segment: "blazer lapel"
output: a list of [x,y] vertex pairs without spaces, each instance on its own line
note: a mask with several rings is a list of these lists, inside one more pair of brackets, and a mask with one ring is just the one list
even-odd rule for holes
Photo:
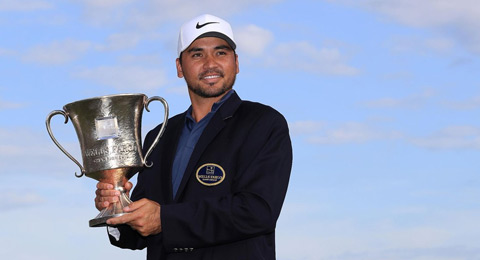
[[231,97],[227,100],[222,105],[212,118],[204,130],[195,147],[190,159],[183,177],[176,195],[175,201],[179,200],[188,181],[191,174],[195,171],[194,166],[195,167],[204,151],[217,135],[225,126],[226,122],[224,121],[231,117],[237,109],[241,103],[241,100],[236,93],[233,93]]
[[172,194],[172,177],[171,175],[173,162],[176,151],[178,145],[178,141],[184,124],[185,118],[186,113],[182,113],[176,120],[170,120],[165,130],[171,133],[165,133],[164,136],[171,136],[172,138],[164,140],[165,144],[163,149],[163,153],[158,156],[162,157],[157,159],[163,163],[160,163],[161,167],[158,174],[155,176],[157,180],[155,182],[160,184],[163,189],[157,189],[163,191],[162,196],[169,202],[173,201]]

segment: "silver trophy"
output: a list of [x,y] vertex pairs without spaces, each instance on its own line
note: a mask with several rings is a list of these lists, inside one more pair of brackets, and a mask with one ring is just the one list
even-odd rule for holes
[[[153,165],[146,160],[160,139],[166,127],[168,118],[168,104],[163,98],[155,96],[150,98],[143,94],[118,94],[86,99],[70,103],[64,106],[62,110],[54,110],[47,116],[46,123],[47,130],[52,140],[64,154],[80,167],[81,174],[74,173],[77,178],[85,175],[96,180],[113,184],[116,190],[122,192],[119,201],[102,210],[95,218],[89,221],[89,227],[105,226],[107,219],[129,213],[123,212],[123,208],[132,203],[125,191],[124,185],[132,176],[144,167],[149,167]],[[79,140],[83,162],[83,166],[69,153],[61,146],[52,133],[50,125],[51,118],[59,114],[64,116],[66,125],[69,117],[73,124]],[[160,102],[164,105],[165,111],[163,124],[154,141],[145,154],[142,153],[141,125],[143,108],[150,112],[148,105],[155,100]]]

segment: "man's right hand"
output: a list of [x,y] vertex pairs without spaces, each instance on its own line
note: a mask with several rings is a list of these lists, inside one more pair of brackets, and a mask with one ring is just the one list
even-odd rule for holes
[[[114,185],[113,185],[109,183],[102,182],[98,182],[97,185],[96,195],[95,200],[95,204],[96,208],[100,211],[109,206],[111,204],[109,203],[114,203],[119,201],[120,191],[114,189]],[[124,187],[126,191],[127,196],[133,185],[131,182],[127,182]]]

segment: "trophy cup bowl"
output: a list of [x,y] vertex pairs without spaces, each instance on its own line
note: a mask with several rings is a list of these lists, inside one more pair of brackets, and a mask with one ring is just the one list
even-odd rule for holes
[[[146,160],[162,136],[168,121],[168,104],[163,98],[155,96],[150,98],[143,94],[119,94],[98,97],[81,100],[67,104],[60,110],[54,110],[47,116],[46,123],[47,130],[51,138],[58,148],[80,168],[81,174],[74,173],[76,177],[86,176],[99,181],[113,184],[115,189],[120,191],[119,201],[111,204],[100,212],[95,218],[89,221],[89,227],[95,227],[106,226],[107,219],[127,214],[122,209],[131,202],[124,188],[125,183],[136,173],[144,167],[149,167],[153,165]],[[164,105],[165,111],[163,124],[155,140],[144,155],[142,151],[141,124],[144,107],[149,113],[148,105],[153,101],[159,101]],[[51,119],[57,115],[63,115],[65,119],[65,125],[70,118],[74,127],[80,144],[83,166],[76,159],[61,146],[54,136],[50,126]]]

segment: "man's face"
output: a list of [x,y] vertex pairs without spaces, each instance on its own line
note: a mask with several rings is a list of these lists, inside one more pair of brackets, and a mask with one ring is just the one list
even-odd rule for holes
[[195,40],[181,55],[182,63],[178,58],[176,62],[177,66],[177,74],[179,78],[184,77],[190,91],[201,97],[208,98],[221,96],[233,87],[237,73],[239,73],[239,69],[237,56],[225,40],[215,37],[206,37]]

